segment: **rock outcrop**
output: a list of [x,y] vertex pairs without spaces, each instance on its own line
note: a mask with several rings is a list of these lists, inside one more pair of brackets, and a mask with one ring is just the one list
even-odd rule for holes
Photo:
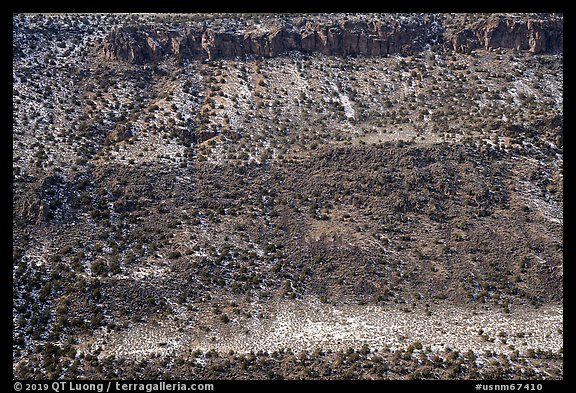
[[221,59],[255,57],[272,57],[294,50],[310,53],[317,52],[329,55],[344,56],[350,55],[371,56],[385,56],[389,54],[410,54],[423,50],[426,44],[439,40],[438,31],[431,26],[436,18],[432,16],[425,16],[411,19],[403,22],[391,19],[372,19],[356,21],[346,20],[334,20],[330,18],[310,20],[303,18],[287,21],[276,22],[264,27],[225,28],[202,25],[187,25],[179,31],[147,28],[120,28],[111,33],[104,42],[103,53],[106,59],[140,63],[160,61],[164,56],[174,56],[178,58],[212,59]]
[[374,16],[352,19],[340,18],[336,16],[288,18],[270,21],[263,25],[237,24],[223,18],[219,24],[203,23],[188,24],[177,29],[168,29],[161,27],[122,27],[112,32],[104,41],[103,54],[106,59],[140,64],[159,61],[167,56],[192,59],[209,60],[254,57],[272,57],[294,50],[309,53],[315,52],[337,56],[385,56],[391,54],[409,55],[440,44],[444,49],[465,52],[477,49],[507,48],[521,50],[528,50],[535,54],[561,51],[563,43],[562,16],[539,17],[522,16],[516,17],[494,15],[473,17],[473,23],[459,23],[459,17],[448,17],[441,15],[418,15],[405,16]]
[[563,31],[562,18],[549,18],[536,20],[526,19],[521,20],[501,17],[486,19],[480,19],[469,27],[463,28],[457,25],[447,29],[445,37],[445,47],[461,52],[467,52],[477,49],[492,49],[503,48],[521,50],[528,50],[535,54],[557,52],[562,50],[563,40]]

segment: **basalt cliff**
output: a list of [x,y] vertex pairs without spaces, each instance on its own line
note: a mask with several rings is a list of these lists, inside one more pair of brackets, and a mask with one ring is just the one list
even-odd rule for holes
[[552,53],[562,50],[562,21],[560,17],[549,16],[542,18],[532,16],[512,17],[488,15],[471,17],[469,23],[463,23],[455,17],[424,14],[408,17],[402,15],[379,17],[371,15],[360,19],[307,16],[286,17],[255,26],[238,20],[224,19],[224,25],[215,25],[205,22],[190,23],[173,28],[164,28],[139,26],[119,27],[106,37],[102,50],[107,59],[139,63],[156,62],[166,57],[215,60],[254,57],[274,57],[290,51],[297,51],[337,56],[385,56],[394,54],[409,55],[431,47],[467,52],[477,49],[494,49],[501,48],[527,50],[533,53]]

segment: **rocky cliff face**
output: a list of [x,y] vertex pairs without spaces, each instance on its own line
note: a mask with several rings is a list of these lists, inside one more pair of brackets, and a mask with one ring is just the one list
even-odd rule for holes
[[477,49],[489,49],[504,48],[522,50],[528,50],[535,54],[561,51],[563,43],[563,33],[562,18],[551,18],[536,20],[527,19],[517,20],[501,17],[496,18],[480,19],[469,27],[453,26],[447,30],[445,37],[445,47],[461,52],[466,52]]
[[337,56],[357,55],[362,56],[385,56],[389,54],[405,55],[420,51],[427,47],[442,44],[445,49],[465,52],[476,49],[508,48],[541,53],[557,52],[562,49],[563,33],[561,17],[555,17],[536,19],[528,17],[515,18],[498,16],[478,17],[475,22],[466,26],[454,20],[447,20],[438,15],[418,15],[411,17],[375,17],[352,20],[333,16],[276,20],[262,27],[248,24],[228,26],[205,24],[191,24],[178,29],[142,27],[125,27],[117,29],[106,38],[103,47],[103,53],[106,59],[139,63],[156,62],[167,56],[173,56],[178,58],[215,59],[254,57],[273,57],[292,50],[310,53],[315,52]]
[[317,52],[329,55],[343,56],[350,55],[373,56],[385,56],[389,54],[409,54],[423,50],[425,45],[439,40],[439,32],[435,27],[437,23],[434,17],[420,17],[407,21],[371,19],[358,21],[325,19],[321,20],[309,20],[302,18],[296,20],[277,22],[261,28],[246,27],[238,29],[231,29],[200,26],[186,26],[179,31],[143,28],[119,28],[106,38],[103,48],[103,55],[110,60],[118,60],[138,63],[158,61],[166,55],[185,58],[206,59],[257,57],[272,57],[293,50],[311,53]]

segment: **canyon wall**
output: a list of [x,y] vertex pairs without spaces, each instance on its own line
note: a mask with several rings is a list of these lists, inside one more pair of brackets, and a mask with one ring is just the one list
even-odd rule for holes
[[528,50],[536,54],[562,51],[563,37],[562,17],[533,19],[529,18],[508,18],[500,16],[479,17],[471,24],[459,24],[452,19],[448,24],[441,15],[420,15],[402,18],[369,18],[353,21],[334,14],[309,19],[305,17],[277,20],[264,25],[246,25],[231,24],[227,27],[221,24],[214,26],[209,23],[185,25],[177,29],[169,29],[161,26],[149,27],[120,27],[106,37],[102,49],[104,57],[108,60],[142,63],[156,62],[166,57],[207,60],[255,57],[273,57],[293,50],[309,53],[320,53],[336,56],[385,56],[391,54],[409,55],[431,47],[465,52],[477,49],[507,48],[521,50]]
[[494,17],[486,19],[480,19],[468,27],[464,27],[456,25],[447,28],[444,38],[446,47],[461,52],[465,52],[477,49],[494,49],[503,48],[521,50],[528,50],[534,54],[560,52],[563,44],[563,23],[561,18],[550,18],[534,20],[528,18],[519,20],[501,17]]

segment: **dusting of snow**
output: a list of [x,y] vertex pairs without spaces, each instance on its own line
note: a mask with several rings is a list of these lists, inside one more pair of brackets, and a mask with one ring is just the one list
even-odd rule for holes
[[[222,326],[214,325],[210,333],[194,332],[193,325],[187,325],[189,330],[183,334],[182,329],[171,323],[155,329],[139,325],[128,332],[119,332],[96,340],[92,347],[102,346],[107,355],[141,356],[153,353],[172,353],[180,348],[190,350],[211,351],[245,353],[261,351],[270,352],[283,349],[290,349],[294,351],[311,350],[316,348],[337,350],[366,345],[372,349],[402,349],[415,342],[420,342],[424,347],[440,353],[448,348],[464,352],[471,349],[475,354],[482,354],[487,350],[496,353],[508,354],[517,349],[521,352],[531,349],[559,351],[563,346],[561,330],[563,318],[563,307],[550,305],[536,309],[520,308],[509,314],[492,310],[463,308],[451,305],[434,306],[432,315],[424,315],[420,309],[408,312],[393,308],[377,306],[331,305],[321,303],[316,299],[308,298],[303,300],[285,301],[267,307],[269,316],[263,319],[256,317],[240,321],[236,319]],[[157,342],[168,342],[167,347],[159,347]],[[501,331],[506,332],[506,341],[499,336]]]

